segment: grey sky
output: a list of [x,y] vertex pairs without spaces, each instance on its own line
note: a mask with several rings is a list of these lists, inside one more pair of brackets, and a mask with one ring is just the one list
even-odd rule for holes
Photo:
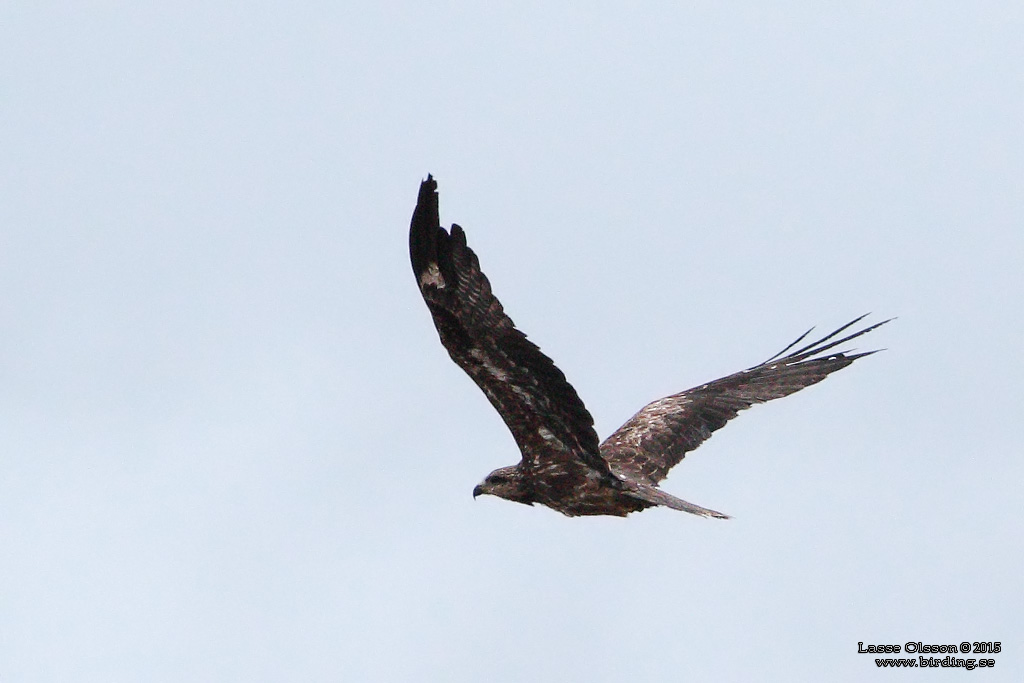
[[[5,3],[0,9],[0,290],[0,681],[797,680],[865,681],[886,678],[856,643],[1002,641],[994,671],[901,671],[900,679],[1018,681],[1024,669],[1020,401],[1024,237],[1024,11],[1019,3],[694,4],[436,3],[145,4],[141,3]],[[673,471],[665,490],[736,517],[723,523],[659,509],[622,519],[574,519],[489,498],[472,501],[471,489],[489,470],[518,461],[515,444],[484,397],[445,355],[413,282],[405,240],[419,182],[430,171],[438,178],[443,223],[460,222],[508,313],[565,371],[606,436],[646,402],[762,361],[813,324],[830,329],[864,312],[900,318],[856,346],[888,349],[795,396],[746,412]]]

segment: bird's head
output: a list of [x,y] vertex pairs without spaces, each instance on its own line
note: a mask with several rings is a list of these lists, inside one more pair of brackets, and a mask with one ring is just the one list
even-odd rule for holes
[[529,504],[528,495],[522,486],[523,480],[522,474],[516,466],[508,466],[493,471],[479,484],[474,488],[473,493],[474,498],[480,495],[492,495],[515,502]]

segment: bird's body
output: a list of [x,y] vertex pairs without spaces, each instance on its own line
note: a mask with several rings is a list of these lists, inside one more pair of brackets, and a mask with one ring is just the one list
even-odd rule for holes
[[486,493],[524,504],[542,504],[569,516],[590,515],[623,516],[658,504],[704,516],[724,518],[724,514],[686,502],[657,488],[670,469],[740,411],[754,404],[789,395],[873,352],[824,354],[834,347],[877,328],[887,320],[836,339],[862,316],[823,338],[792,351],[808,333],[765,363],[647,405],[601,444],[591,416],[561,371],[513,323],[494,296],[462,229],[454,224],[449,232],[440,227],[436,182],[429,176],[422,184],[410,227],[410,254],[416,279],[442,341],[452,358],[479,386],[507,424],[523,456],[517,465],[497,469],[474,489],[474,496]]

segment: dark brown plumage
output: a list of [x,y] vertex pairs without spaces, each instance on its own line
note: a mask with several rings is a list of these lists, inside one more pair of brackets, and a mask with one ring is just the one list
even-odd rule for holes
[[791,394],[874,352],[822,354],[889,321],[884,321],[840,337],[864,315],[819,340],[792,350],[809,335],[809,331],[765,363],[648,404],[600,445],[590,413],[558,367],[514,325],[493,293],[460,226],[452,224],[450,233],[440,226],[436,183],[430,175],[421,185],[410,228],[410,255],[417,282],[447,352],[484,392],[510,430],[523,456],[519,464],[495,470],[474,489],[474,495],[487,494],[526,504],[540,503],[567,515],[622,515],[659,505],[704,516],[726,518],[724,514],[683,501],[656,488],[671,468],[741,411],[753,405]]

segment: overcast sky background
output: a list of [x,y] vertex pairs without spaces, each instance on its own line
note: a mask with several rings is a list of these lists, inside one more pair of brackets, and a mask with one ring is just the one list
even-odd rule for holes
[[[1024,10],[1018,2],[800,3],[643,3],[246,3],[6,2],[0,8],[0,587],[0,681],[889,680],[856,643],[1002,641],[994,671],[901,671],[900,681],[1019,681],[1024,670],[1021,344],[1024,247]],[[826,331],[866,312],[899,319],[856,344],[886,349],[798,395],[746,412],[673,471],[665,490],[735,517],[716,522],[661,508],[623,519],[577,519],[470,493],[488,471],[519,460],[513,440],[482,394],[446,356],[413,281],[406,243],[419,181],[430,171],[439,181],[442,223],[460,222],[508,313],[567,373],[605,436],[647,402],[760,362],[813,324]]]

